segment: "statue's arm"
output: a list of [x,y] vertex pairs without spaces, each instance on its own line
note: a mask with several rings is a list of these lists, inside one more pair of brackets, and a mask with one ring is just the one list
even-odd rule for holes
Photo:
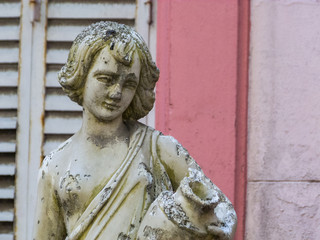
[[209,178],[206,177],[201,169],[194,159],[191,157],[186,149],[182,147],[180,143],[172,137],[161,135],[158,139],[158,151],[159,157],[163,163],[172,182],[177,196],[176,198],[184,209],[187,215],[189,215],[193,222],[205,230],[216,239],[232,239],[236,228],[237,218],[233,207],[231,203],[218,187],[211,182]]
[[165,167],[172,183],[175,190],[179,185],[183,178],[186,177],[191,169],[197,169],[201,170],[197,163],[195,161],[189,154],[187,150],[174,138],[172,136],[160,135],[157,142],[157,148],[158,156]]
[[43,162],[43,163],[39,171],[38,180],[38,191],[36,213],[34,224],[33,235],[33,240],[42,240],[46,239],[59,240],[65,239],[66,233],[65,226],[61,211],[61,208],[58,200],[56,191],[54,190],[53,177],[51,176],[49,160],[47,157]]

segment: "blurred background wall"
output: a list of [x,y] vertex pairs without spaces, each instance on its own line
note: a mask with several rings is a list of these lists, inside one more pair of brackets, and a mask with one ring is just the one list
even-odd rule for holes
[[250,59],[248,133],[248,190],[246,239],[308,239],[313,240],[320,239],[320,136],[320,2],[309,0],[279,0],[275,1],[259,0],[252,0],[251,5]]

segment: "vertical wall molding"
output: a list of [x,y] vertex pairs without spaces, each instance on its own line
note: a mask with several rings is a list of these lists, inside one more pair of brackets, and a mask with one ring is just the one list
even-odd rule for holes
[[246,200],[247,188],[247,129],[248,107],[248,71],[249,65],[250,23],[250,0],[244,0],[242,1],[238,1],[238,45],[237,88],[236,133],[236,149],[235,190],[235,208],[237,213],[238,221],[237,230],[235,240],[243,240],[245,235]]

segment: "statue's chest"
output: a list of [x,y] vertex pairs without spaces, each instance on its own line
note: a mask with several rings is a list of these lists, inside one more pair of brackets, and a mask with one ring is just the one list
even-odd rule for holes
[[57,177],[55,181],[59,199],[67,219],[75,216],[81,214],[90,201],[93,195],[102,188],[102,184],[108,180],[118,168],[121,164],[123,156],[120,154],[116,155],[109,153],[102,154],[100,153],[87,155],[89,154],[79,152],[78,154],[75,154],[61,165],[57,171]]
[[[86,208],[94,198],[110,180],[113,176],[117,175],[117,171],[127,162],[123,161],[125,155],[120,158],[116,158],[116,156],[110,155],[104,155],[103,158],[93,158],[89,161],[80,157],[76,158],[70,160],[68,166],[61,172],[57,182],[58,195],[65,217],[66,224],[72,226],[82,214]],[[151,183],[152,180],[149,173],[149,164],[150,156],[143,151],[139,151],[135,158],[128,161],[127,163],[130,163],[125,175],[127,179],[128,184],[135,184],[135,182],[141,182],[146,186]]]

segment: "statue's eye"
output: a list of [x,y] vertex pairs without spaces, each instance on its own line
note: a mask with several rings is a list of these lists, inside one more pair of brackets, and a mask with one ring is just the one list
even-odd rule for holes
[[136,89],[137,85],[137,84],[138,83],[133,80],[127,80],[124,84],[123,86],[126,88],[132,89]]
[[115,79],[111,76],[106,75],[102,76],[98,76],[97,79],[99,81],[106,84],[107,85],[113,85],[115,81]]

